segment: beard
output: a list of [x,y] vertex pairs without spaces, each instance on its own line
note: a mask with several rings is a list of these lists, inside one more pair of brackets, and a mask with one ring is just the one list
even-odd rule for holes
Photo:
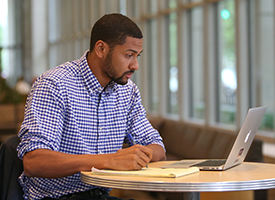
[[108,53],[104,61],[104,66],[105,74],[113,81],[121,85],[124,85],[128,83],[128,79],[124,80],[123,78],[126,74],[130,73],[134,73],[134,70],[130,70],[125,72],[120,76],[118,74],[115,68],[115,67],[112,62],[112,52],[108,52]]

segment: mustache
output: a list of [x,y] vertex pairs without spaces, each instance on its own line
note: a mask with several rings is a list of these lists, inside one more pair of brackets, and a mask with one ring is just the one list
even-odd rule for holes
[[123,76],[130,73],[133,74],[134,74],[135,70],[130,70],[125,72],[124,71]]

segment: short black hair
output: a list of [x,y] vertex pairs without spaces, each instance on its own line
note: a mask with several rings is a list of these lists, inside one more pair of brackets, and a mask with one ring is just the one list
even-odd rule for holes
[[135,22],[134,22],[129,18],[121,14],[117,13],[112,13],[114,14],[107,14],[100,18],[94,25],[91,32],[90,45],[90,51],[93,51],[95,45],[98,40],[101,40],[107,43],[111,49],[115,47],[117,45],[121,45],[125,43],[126,37],[131,37],[140,39],[143,38],[142,32]]

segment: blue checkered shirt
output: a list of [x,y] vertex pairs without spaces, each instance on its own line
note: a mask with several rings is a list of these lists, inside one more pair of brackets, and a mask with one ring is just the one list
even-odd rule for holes
[[[25,116],[19,134],[21,141],[18,147],[18,155],[21,160],[27,152],[37,149],[48,149],[70,154],[107,154],[114,153],[121,149],[127,133],[131,133],[136,143],[143,145],[158,144],[164,148],[160,135],[150,124],[147,119],[138,88],[130,79],[126,85],[121,85],[111,82],[104,89],[100,84],[88,66],[86,58],[87,52],[80,59],[70,62],[65,63],[50,70],[41,75],[33,85],[26,103]],[[24,199],[41,199],[45,197],[57,198],[67,194],[88,190],[97,187],[95,186],[86,184],[80,181],[80,173],[65,178],[51,179],[31,177],[26,177],[23,171],[19,179],[24,191]],[[103,188],[109,191],[109,188]]]

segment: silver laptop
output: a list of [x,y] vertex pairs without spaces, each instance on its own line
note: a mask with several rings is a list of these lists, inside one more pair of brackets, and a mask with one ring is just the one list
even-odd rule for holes
[[249,109],[245,119],[239,132],[232,148],[227,159],[218,159],[196,160],[183,160],[167,165],[161,167],[164,168],[183,168],[187,167],[196,166],[201,170],[214,171],[222,171],[230,168],[240,164],[243,162],[247,154],[258,129],[261,123],[263,117],[267,108],[266,106],[262,107],[258,107]]

